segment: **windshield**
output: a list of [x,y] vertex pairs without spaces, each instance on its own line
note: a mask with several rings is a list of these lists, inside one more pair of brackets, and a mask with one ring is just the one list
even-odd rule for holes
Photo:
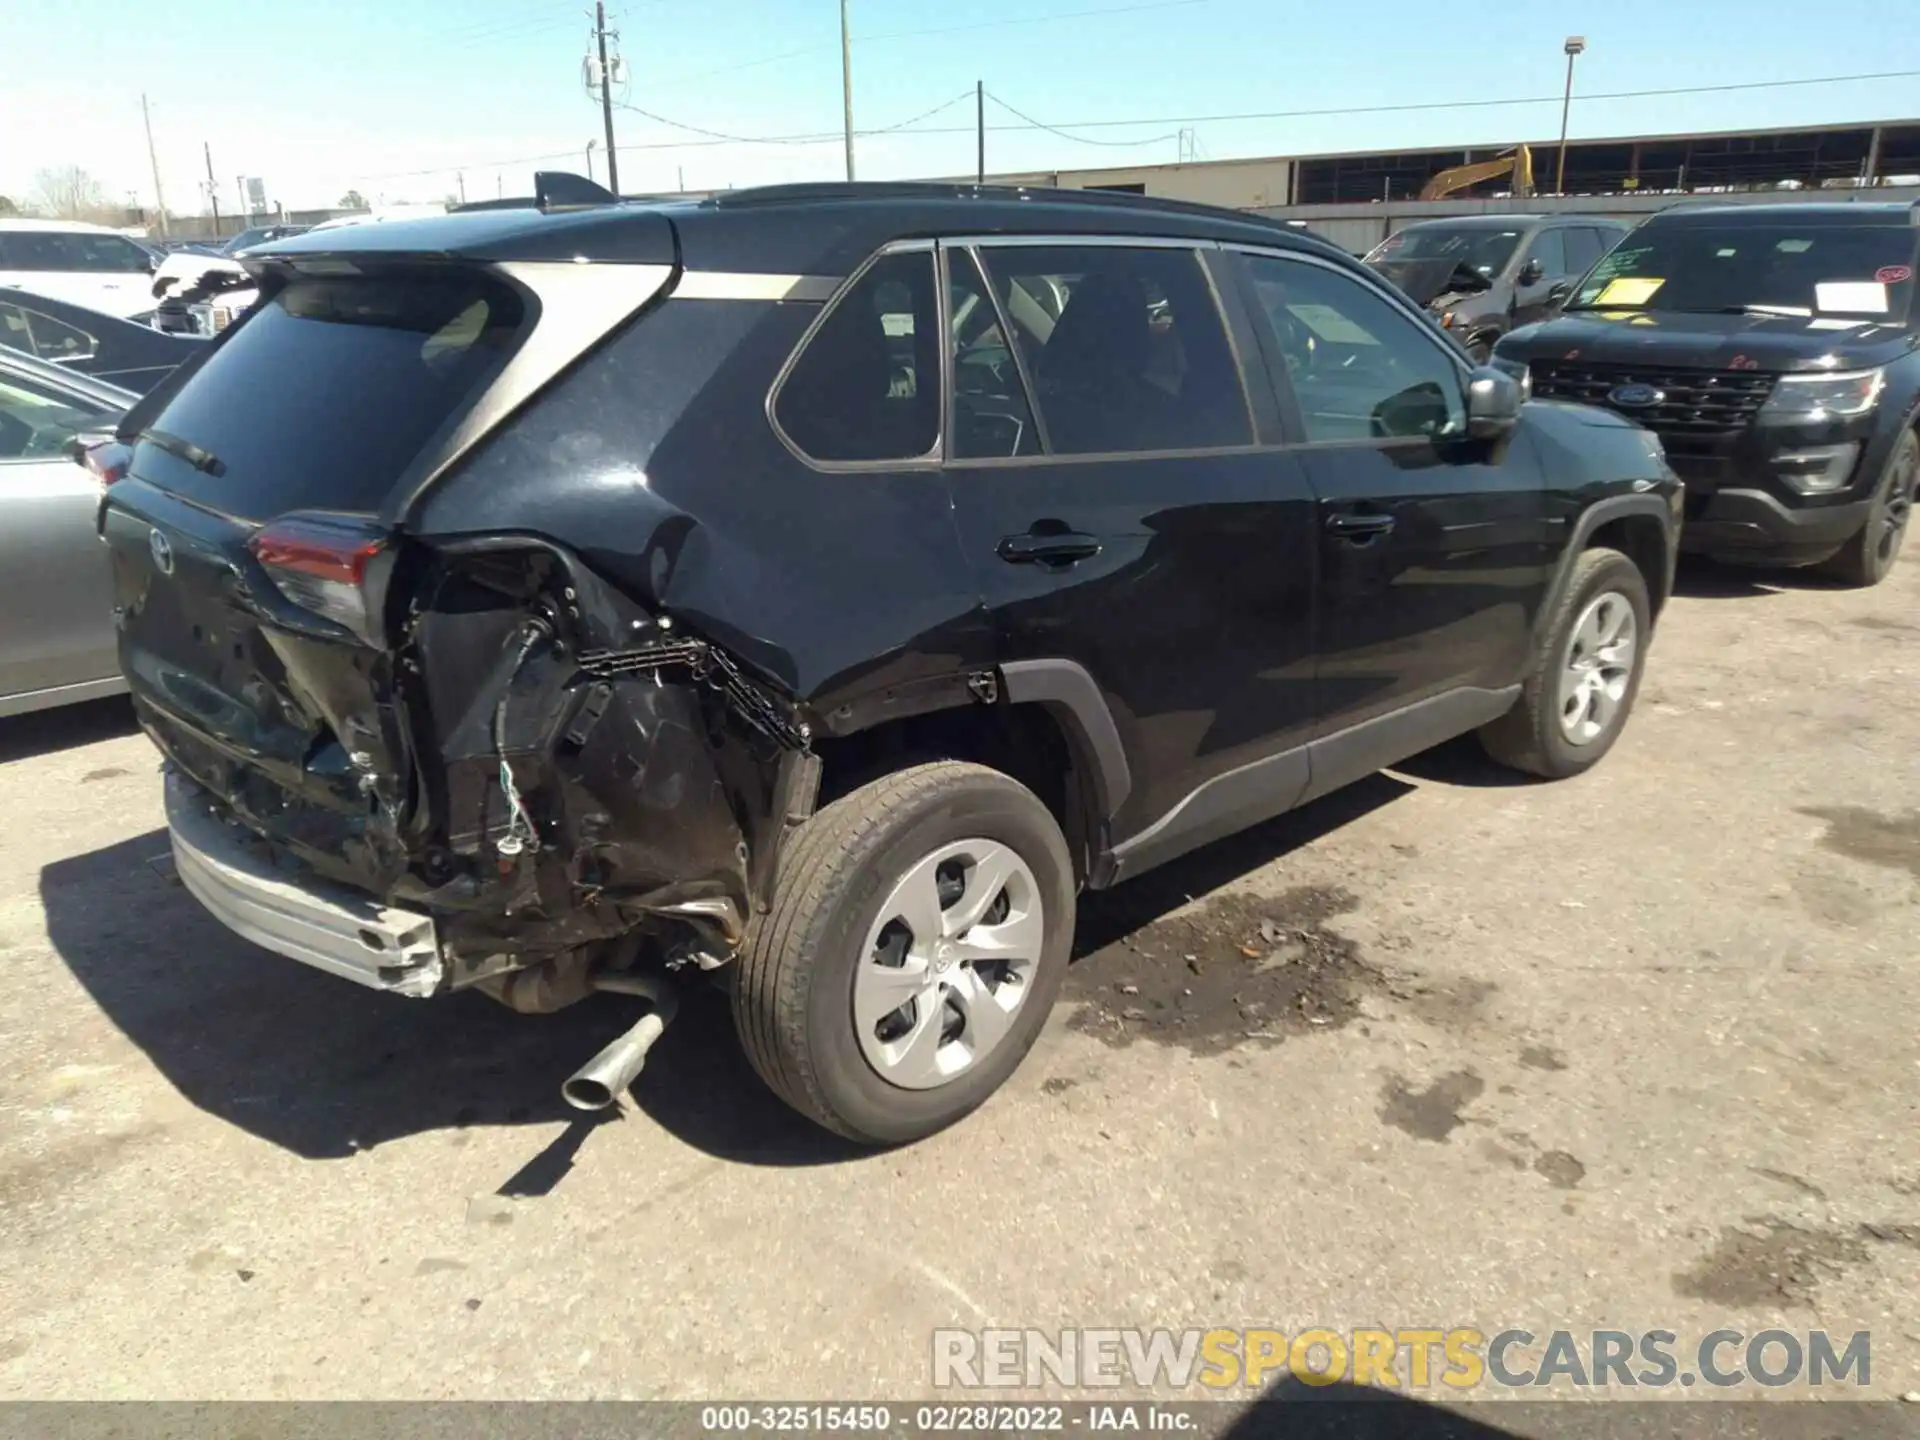
[[1802,316],[1844,316],[1898,323],[1907,315],[1912,293],[1915,232],[1909,225],[1849,225],[1760,222],[1719,225],[1693,223],[1643,226],[1603,259],[1584,280],[1569,308],[1638,309],[1700,313],[1770,312]]
[[1520,240],[1519,230],[1498,230],[1481,227],[1423,227],[1402,231],[1388,238],[1366,257],[1370,262],[1451,258],[1490,279],[1503,270]]

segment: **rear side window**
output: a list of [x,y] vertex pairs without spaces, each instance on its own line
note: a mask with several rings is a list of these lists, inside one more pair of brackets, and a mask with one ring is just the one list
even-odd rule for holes
[[778,391],[773,412],[780,428],[795,447],[813,460],[838,463],[898,461],[929,456],[938,445],[940,412],[939,327],[932,251],[883,254],[834,303],[797,358]]
[[1251,425],[1235,359],[1198,255],[1187,249],[1092,246],[992,246],[981,250],[990,278],[1009,318],[1053,454],[1131,453],[1233,447],[1252,443]]
[[91,357],[98,349],[97,340],[89,333],[45,314],[0,301],[0,344],[54,362],[82,360]]
[[148,427],[212,453],[219,465],[200,469],[151,443],[137,446],[133,469],[140,476],[229,515],[263,520],[301,508],[375,512],[437,431],[468,409],[519,339],[525,312],[511,288],[474,271],[297,279],[258,307],[148,423]]
[[145,273],[149,266],[148,252],[119,235],[53,231],[16,231],[0,236],[0,268],[27,271],[71,273]]

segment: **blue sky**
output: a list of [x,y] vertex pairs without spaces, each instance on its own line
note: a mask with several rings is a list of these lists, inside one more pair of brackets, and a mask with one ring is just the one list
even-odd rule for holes
[[[1483,0],[972,0],[852,0],[856,129],[890,127],[964,96],[921,124],[963,133],[892,132],[859,140],[861,179],[971,173],[974,80],[1033,118],[1053,124],[1143,118],[1154,123],[1087,130],[1080,141],[1034,129],[989,131],[988,169],[1058,169],[1173,161],[1188,117],[1540,97],[1547,103],[1245,121],[1192,120],[1203,158],[1442,144],[1495,144],[1556,134],[1565,35],[1584,34],[1571,127],[1576,137],[1920,116],[1920,79],[1606,101],[1580,95],[1920,69],[1910,10],[1886,0],[1725,0],[1493,3]],[[117,197],[152,198],[138,92],[149,93],[161,175],[171,209],[201,210],[209,142],[223,211],[233,207],[237,174],[263,175],[272,196],[293,207],[333,203],[349,186],[389,202],[443,198],[464,181],[469,198],[527,191],[536,163],[579,169],[601,122],[578,73],[589,27],[581,0],[89,0],[14,0],[0,9],[0,194],[29,194],[38,168],[77,163]],[[837,0],[623,0],[612,8],[630,74],[626,101],[673,120],[738,137],[838,134],[841,107]],[[710,187],[840,176],[840,144],[719,144],[624,109],[615,113],[624,189]],[[1020,123],[989,103],[989,125]]]

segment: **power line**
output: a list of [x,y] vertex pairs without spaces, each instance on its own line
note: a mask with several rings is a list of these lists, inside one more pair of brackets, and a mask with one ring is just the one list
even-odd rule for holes
[[[841,132],[825,132],[780,136],[746,136],[717,131],[675,120],[629,103],[617,102],[617,108],[633,111],[660,124],[710,138],[718,143],[803,145],[841,139]],[[974,96],[974,90],[970,89],[926,111],[898,123],[878,128],[853,131],[856,138],[896,133],[945,111]],[[632,144],[621,147],[628,149],[645,148]],[[670,144],[651,148],[674,148]]]
[[[1091,120],[1050,125],[1023,117],[1021,123],[989,125],[987,131],[998,133],[1040,130],[1058,134],[1064,130],[1155,125],[1223,124],[1262,120],[1337,117],[1370,114],[1427,112],[1561,103],[1559,95],[1495,99],[1481,99],[1190,116]],[[1666,97],[1898,79],[1920,78],[1920,69],[1795,79],[1598,93],[1581,96],[1583,102]],[[701,129],[646,111],[639,112],[662,123],[712,137],[703,140],[626,143],[619,148],[630,151],[699,148],[729,144],[838,144],[844,139],[840,131],[757,137],[733,136]],[[877,131],[856,131],[856,136],[885,133],[933,136],[975,133],[975,125],[910,128],[912,120]],[[500,167],[573,156],[578,148],[497,161],[465,162],[466,168]],[[363,180],[391,179],[450,173],[462,166],[450,165],[435,168],[357,177]],[[1013,108],[995,97],[997,103],[1012,112]],[[1064,138],[1080,140],[1086,138],[1067,134]]]
[[1039,121],[1012,106],[992,92],[984,92],[996,105],[1025,122],[1028,127],[1035,128],[1078,143],[1112,147],[1136,147],[1160,143],[1166,140],[1182,138],[1178,133],[1163,135],[1137,140],[1101,140],[1071,134],[1059,128]]
[[[1146,0],[1148,2],[1010,18],[999,20],[851,37],[857,45],[1058,21],[1151,11],[1214,3],[1214,0]],[[814,46],[675,77],[678,81],[687,82],[764,66],[791,59],[826,53],[836,47]]]
[[[1417,112],[1561,103],[1561,95],[1413,103],[1170,117],[1150,117],[1063,122],[1067,128],[1108,128],[1155,124],[1194,125],[1276,119],[1319,118],[1369,114]],[[1582,94],[1578,98],[1584,102],[1678,96],[1920,77],[1920,69],[1795,79]],[[1022,127],[988,127],[1013,129]]]

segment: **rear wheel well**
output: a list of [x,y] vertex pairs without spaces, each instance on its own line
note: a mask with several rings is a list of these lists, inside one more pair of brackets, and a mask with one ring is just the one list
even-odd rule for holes
[[1667,532],[1661,521],[1651,515],[1627,515],[1601,524],[1586,538],[1583,548],[1609,547],[1627,556],[1640,571],[1645,581],[1653,614],[1658,615],[1668,597],[1668,577]]
[[1003,772],[1035,793],[1060,826],[1075,864],[1076,880],[1084,881],[1091,861],[1091,841],[1099,832],[1090,774],[1069,733],[1043,703],[967,706],[889,721],[847,736],[817,738],[813,747],[823,763],[817,808],[885,775],[933,760],[971,761]]

